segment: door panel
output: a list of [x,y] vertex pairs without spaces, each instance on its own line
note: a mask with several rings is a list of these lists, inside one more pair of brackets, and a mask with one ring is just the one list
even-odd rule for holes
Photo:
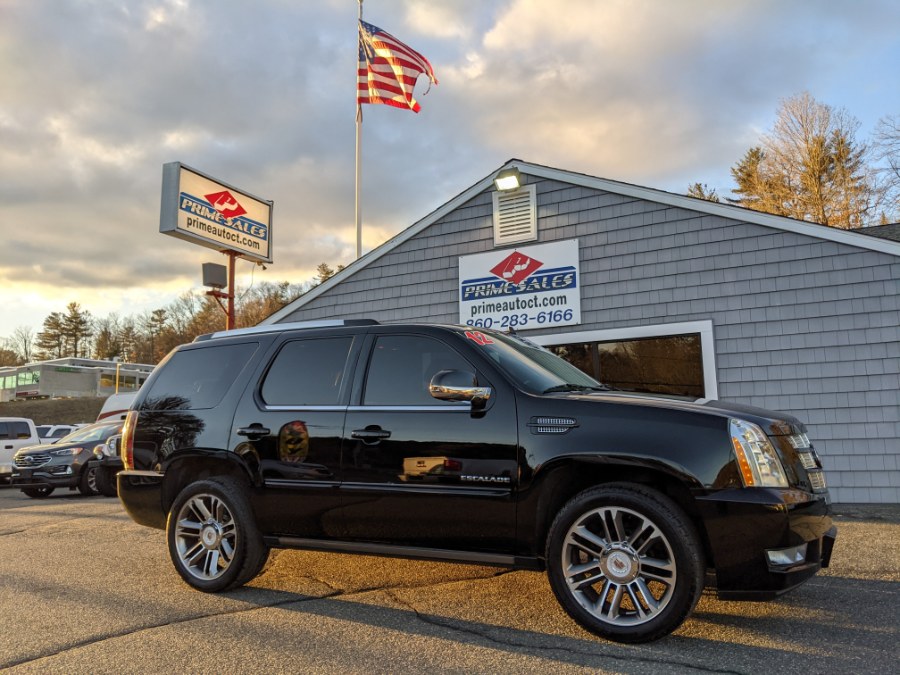
[[316,337],[287,340],[278,347],[269,367],[256,384],[247,391],[234,419],[231,447],[254,468],[261,487],[253,503],[264,533],[327,538],[335,536],[339,494],[341,451],[350,367],[358,351],[358,337],[345,335],[337,337]]
[[443,341],[422,335],[395,334],[376,336],[359,405],[351,406],[347,413],[343,451],[343,533],[347,538],[447,549],[460,548],[509,553],[513,550],[515,506],[512,496],[517,479],[515,406],[508,392],[496,392],[485,410],[473,410],[470,403],[446,402],[431,398],[427,388],[432,376],[440,370],[459,370],[477,374],[474,366]]

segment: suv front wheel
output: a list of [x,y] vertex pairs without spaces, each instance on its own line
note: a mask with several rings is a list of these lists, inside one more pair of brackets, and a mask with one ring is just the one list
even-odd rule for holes
[[255,523],[250,505],[243,488],[238,481],[228,477],[193,482],[185,487],[172,504],[167,521],[167,538],[170,557],[180,576],[191,586],[204,592],[217,592],[239,587],[255,577],[262,569],[268,557],[268,550]]
[[546,556],[549,580],[556,597],[570,616],[586,629],[602,637],[619,642],[634,643],[655,640],[675,630],[693,610],[703,589],[705,569],[701,546],[694,527],[681,509],[665,495],[643,485],[619,483],[599,486],[583,491],[566,504],[554,520],[548,538]]

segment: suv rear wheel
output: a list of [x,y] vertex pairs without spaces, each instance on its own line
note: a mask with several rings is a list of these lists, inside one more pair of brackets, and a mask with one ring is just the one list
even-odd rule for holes
[[575,496],[559,513],[551,526],[546,553],[549,580],[556,597],[570,616],[586,629],[602,637],[619,642],[634,643],[655,640],[675,630],[693,610],[703,589],[705,571],[701,545],[695,529],[683,511],[668,497],[646,486],[619,483],[594,487]]
[[262,569],[268,557],[268,550],[255,523],[250,505],[243,488],[239,482],[231,478],[223,477],[193,482],[183,489],[172,505],[167,519],[167,538],[170,557],[177,571],[188,584],[201,591],[217,592],[239,587],[255,577]]

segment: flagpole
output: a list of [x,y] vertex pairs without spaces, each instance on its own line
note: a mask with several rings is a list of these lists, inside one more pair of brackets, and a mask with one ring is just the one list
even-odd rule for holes
[[[360,189],[361,177],[361,139],[362,109],[359,100],[358,85],[359,59],[357,59],[357,99],[356,122],[355,177],[355,205],[356,227],[356,257],[358,260],[361,256],[362,225],[361,220]],[[362,21],[362,16],[363,0],[358,0],[358,20]]]

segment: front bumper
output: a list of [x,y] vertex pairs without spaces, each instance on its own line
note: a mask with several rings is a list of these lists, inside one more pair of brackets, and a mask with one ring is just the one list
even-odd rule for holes
[[[79,483],[81,475],[81,467],[69,465],[47,465],[47,466],[34,469],[23,469],[15,466],[10,476],[9,487],[21,489],[35,487],[76,487]],[[55,471],[50,471],[51,467]]]
[[[716,574],[717,595],[723,599],[742,599],[765,600],[789,591],[813,576],[822,568],[828,566],[836,537],[826,493],[815,494],[793,489],[748,488],[721,491],[697,499],[705,525]],[[803,545],[807,546],[803,558],[791,564],[780,565],[771,563],[767,551],[787,549]]]

